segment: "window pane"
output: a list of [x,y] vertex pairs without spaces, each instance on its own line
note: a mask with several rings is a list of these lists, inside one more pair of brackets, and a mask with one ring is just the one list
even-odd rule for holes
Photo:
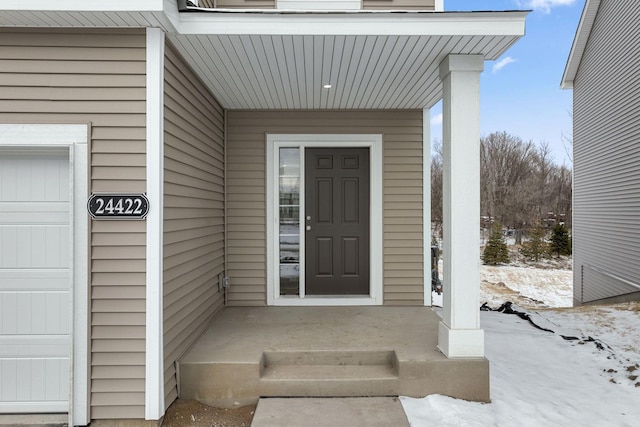
[[282,236],[280,239],[280,263],[299,263],[299,236]]
[[300,173],[300,153],[299,148],[280,148],[280,157],[279,162],[280,172],[280,176],[290,176],[299,177]]
[[299,295],[299,264],[280,264],[280,295]]
[[279,153],[279,253],[280,295],[299,295],[299,282],[300,242],[300,148],[280,148]]
[[280,206],[280,224],[299,224],[299,206],[288,206]]

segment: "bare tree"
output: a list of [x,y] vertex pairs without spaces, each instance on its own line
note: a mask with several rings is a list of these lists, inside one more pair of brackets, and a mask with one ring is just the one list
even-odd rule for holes
[[[522,230],[544,221],[550,226],[554,221],[563,222],[570,228],[571,210],[571,169],[565,165],[559,166],[555,163],[548,143],[544,142],[537,146],[532,142],[504,132],[497,132],[481,138],[480,147],[481,215],[489,218],[489,222],[498,221],[507,227]],[[431,197],[432,220],[437,227],[442,224],[443,166],[442,143],[435,141],[431,162]]]
[[[567,133],[561,132],[561,141],[563,142],[564,150],[572,164],[573,162],[573,132],[569,132]],[[569,111],[568,113],[573,123],[573,112]]]
[[531,142],[524,142],[518,137],[510,135],[505,132],[491,134],[480,139],[481,166],[481,210],[482,214],[498,220],[505,225],[513,225],[521,220],[519,213],[526,209],[530,198],[527,194],[528,187],[522,185],[526,178],[530,176],[535,159],[535,145]]
[[439,228],[443,221],[443,162],[442,143],[436,139],[434,142],[431,160],[431,214],[432,222]]

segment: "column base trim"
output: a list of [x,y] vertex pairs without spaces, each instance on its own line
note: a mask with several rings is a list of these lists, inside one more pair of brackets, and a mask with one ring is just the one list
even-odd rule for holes
[[438,348],[443,354],[449,358],[475,358],[484,357],[484,331],[481,329],[451,329],[441,321],[438,330]]

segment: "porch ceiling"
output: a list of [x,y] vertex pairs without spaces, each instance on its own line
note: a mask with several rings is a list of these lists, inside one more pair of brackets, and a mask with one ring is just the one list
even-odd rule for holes
[[[167,35],[170,40],[226,109],[419,109],[431,107],[441,98],[441,87],[437,67],[447,54],[483,55],[488,60],[495,60],[523,35],[526,12],[420,13],[258,13],[221,13],[182,14],[178,32]],[[322,87],[331,84],[330,90]]]

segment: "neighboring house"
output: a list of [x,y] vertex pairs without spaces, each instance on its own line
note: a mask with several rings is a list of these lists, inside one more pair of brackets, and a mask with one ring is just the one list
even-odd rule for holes
[[582,15],[562,81],[562,88],[573,88],[573,166],[574,170],[573,211],[574,303],[578,304],[640,300],[640,153],[640,26],[640,8],[637,0],[587,0]]
[[[496,60],[524,34],[526,12],[443,12],[442,0],[292,1],[222,0],[198,9],[181,0],[5,0],[0,3],[0,403],[0,412],[70,412],[71,424],[82,425],[93,419],[159,420],[178,393],[175,365],[225,306],[336,305],[430,305],[429,249],[429,170],[429,108],[443,98],[445,167],[444,304],[442,323],[432,325],[440,349],[448,358],[484,358],[484,336],[479,324],[479,78],[485,60]],[[307,249],[301,248],[307,224],[314,230],[333,217],[327,206],[333,203],[358,230],[329,226],[322,236],[307,234]],[[89,196],[104,196],[90,208],[107,216],[144,212],[142,193],[146,194],[149,210],[145,220],[93,220],[87,213]],[[329,270],[332,263],[343,263],[347,274],[332,281],[309,272]],[[330,179],[342,180],[341,197],[328,198]],[[104,193],[128,194],[119,204]]]

